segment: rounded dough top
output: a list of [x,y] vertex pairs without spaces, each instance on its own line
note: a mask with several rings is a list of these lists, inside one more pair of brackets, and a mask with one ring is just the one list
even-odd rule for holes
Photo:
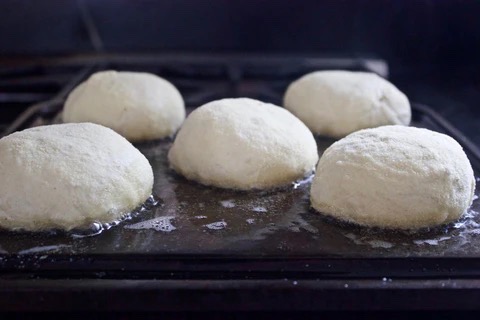
[[326,150],[319,162],[311,190],[311,201],[313,208],[320,212],[347,221],[363,225],[393,228],[412,229],[439,225],[458,219],[472,203],[475,187],[475,179],[471,165],[461,146],[449,136],[425,129],[399,126],[385,126],[380,128],[361,130],[338,141]]
[[114,221],[143,203],[151,195],[153,183],[153,174],[151,166],[145,157],[125,139],[110,129],[95,124],[81,123],[43,126],[17,132],[0,139],[0,215],[0,226],[5,228],[31,230],[61,229],[68,230],[79,227],[88,227],[92,222],[107,223]]
[[180,130],[168,155],[170,163],[174,170],[188,178],[206,185],[243,190],[272,188],[284,185],[303,177],[312,171],[318,159],[316,143],[310,131],[302,122],[286,110],[277,106],[246,98],[226,99],[211,102],[200,107],[191,113]]
[[334,137],[343,137],[358,130],[386,125],[409,125],[411,118],[411,111],[408,98],[392,84],[374,73],[342,71],[319,71],[308,74],[295,81],[288,87],[284,99],[284,106],[303,121],[314,133]]
[[102,71],[91,75],[89,79],[77,86],[69,95],[64,106],[63,117],[63,122],[90,122],[103,125],[114,130],[131,141],[137,141],[157,139],[166,137],[175,133],[182,123],[185,117],[184,101],[177,89],[169,82],[155,75],[147,73],[133,72]]

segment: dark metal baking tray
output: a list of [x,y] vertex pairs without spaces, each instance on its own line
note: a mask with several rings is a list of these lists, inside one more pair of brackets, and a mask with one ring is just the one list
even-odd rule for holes
[[[11,293],[11,278],[18,285],[31,289],[33,278],[37,284],[59,285],[53,280],[78,279],[100,290],[116,287],[127,290],[138,281],[161,279],[185,284],[184,280],[214,280],[236,290],[253,285],[250,281],[275,281],[268,283],[278,289],[302,283],[317,289],[329,284],[336,290],[366,286],[371,289],[397,286],[407,288],[412,280],[430,281],[430,288],[455,287],[461,279],[480,279],[480,205],[477,200],[463,219],[453,224],[419,232],[386,231],[343,224],[312,211],[309,207],[309,182],[305,181],[277,191],[248,193],[205,187],[182,178],[168,168],[166,153],[172,141],[168,139],[136,145],[150,160],[155,174],[154,194],[162,200],[160,205],[95,236],[83,237],[59,233],[0,233],[0,287],[4,285],[4,293]],[[80,81],[93,71],[101,69],[134,70],[157,73],[171,81],[179,88],[185,98],[189,110],[213,99],[244,96],[280,104],[286,86],[300,75],[317,69],[348,69],[386,72],[385,65],[378,61],[374,63],[363,60],[335,60],[306,58],[210,57],[183,59],[179,57],[115,57],[92,60],[74,59],[60,63],[86,66],[52,99],[32,106],[5,130],[4,134],[31,126],[51,123],[61,110],[65,95]],[[460,142],[468,155],[477,177],[480,171],[480,153],[477,147],[429,107],[413,102],[413,126],[423,127],[448,134]],[[323,151],[334,140],[318,138],[319,152]],[[209,291],[213,282],[199,284]],[[160,302],[159,308],[169,308]],[[164,281],[157,289],[164,288]]]

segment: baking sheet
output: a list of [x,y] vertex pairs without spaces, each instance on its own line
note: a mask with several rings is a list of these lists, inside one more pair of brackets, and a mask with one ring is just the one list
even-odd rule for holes
[[[480,204],[477,199],[461,220],[444,226],[419,232],[391,231],[361,227],[342,223],[322,215],[310,209],[309,198],[310,178],[298,182],[285,189],[266,192],[241,192],[208,187],[186,180],[168,168],[167,154],[172,139],[137,145],[151,163],[155,174],[154,195],[160,200],[160,204],[95,236],[81,236],[77,233],[44,233],[0,232],[0,253],[31,255],[58,254],[142,254],[163,255],[170,254],[268,256],[361,257],[366,258],[385,257],[480,257]],[[414,126],[423,127],[442,132],[442,128],[419,110],[414,109]],[[332,143],[332,139],[316,138],[320,154]],[[475,198],[480,195],[477,188]],[[478,168],[474,168],[478,178]]]
[[[69,255],[77,262],[80,257],[102,256],[107,257],[122,256],[126,258],[143,254],[154,257],[169,257],[173,255],[196,257],[221,256],[228,258],[234,256],[319,257],[364,258],[389,257],[480,257],[480,205],[477,199],[461,221],[446,226],[414,233],[379,230],[343,224],[321,215],[309,208],[309,179],[285,189],[272,192],[239,192],[207,187],[186,180],[169,170],[166,155],[172,141],[167,140],[136,145],[148,158],[154,170],[155,177],[154,194],[161,199],[161,204],[94,236],[79,238],[78,234],[52,233],[27,233],[0,231],[0,267],[13,254],[28,257],[35,256],[37,261],[50,257]],[[372,71],[388,77],[388,66],[382,60],[354,59],[325,59],[312,57],[214,56],[197,57],[177,55],[171,56],[156,55],[151,57],[121,56],[98,60],[55,61],[63,65],[73,64],[84,69],[69,81],[54,99],[32,107],[8,127],[12,131],[35,125],[49,124],[62,107],[65,96],[79,81],[95,70],[109,69],[152,72],[168,79],[179,89],[190,110],[214,99],[244,96],[280,105],[287,85],[301,75],[315,70],[338,69]],[[427,107],[413,104],[413,125],[451,134],[463,144],[478,178],[480,170],[480,152],[455,129]],[[333,140],[317,138],[320,154]],[[15,266],[19,267],[29,259],[20,259]],[[381,66],[380,70],[371,66]]]

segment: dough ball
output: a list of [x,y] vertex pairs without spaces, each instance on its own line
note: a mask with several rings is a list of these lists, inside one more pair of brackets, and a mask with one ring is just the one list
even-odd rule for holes
[[412,229],[435,226],[456,220],[465,212],[472,203],[475,187],[475,179],[471,165],[461,146],[451,137],[425,129],[399,126],[386,126],[378,128],[361,130],[340,140],[327,149],[319,161],[311,189],[311,201],[313,208],[322,213],[350,222],[362,225],[389,228]]
[[184,102],[178,90],[169,82],[153,74],[134,72],[103,71],[94,74],[87,80],[74,89],[67,98],[64,108],[63,117],[63,122],[93,122],[110,128],[131,141],[140,141],[164,138],[175,133],[182,123],[185,117],[185,111]]
[[386,125],[409,125],[411,118],[411,109],[407,97],[392,84],[386,80],[373,73],[341,71],[320,71],[308,74],[293,83],[288,87],[284,99],[284,106],[300,119],[316,134],[334,137],[343,137],[358,130]]
[[246,98],[216,100],[201,106],[191,113],[180,130],[168,155],[170,163],[174,170],[191,180],[194,180],[206,185],[243,190],[272,188],[284,185],[303,177],[313,170],[318,158],[316,143],[310,131],[302,122],[286,110],[277,106]]
[[151,195],[153,183],[153,175],[151,166],[145,157],[125,139],[111,130],[96,124],[80,123],[43,126],[17,132],[0,139],[0,215],[0,226],[9,229],[37,230],[58,229],[70,230],[77,227],[88,227],[92,222],[107,223],[116,220],[123,214],[129,212],[141,204]]

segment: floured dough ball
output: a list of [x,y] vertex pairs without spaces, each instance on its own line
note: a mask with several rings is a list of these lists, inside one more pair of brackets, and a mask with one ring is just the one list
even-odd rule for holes
[[173,169],[187,178],[207,185],[242,190],[271,188],[281,186],[303,177],[312,171],[318,159],[316,143],[310,131],[302,122],[286,110],[277,106],[246,98],[216,100],[201,106],[191,113],[180,130],[169,153],[168,158]]
[[0,226],[9,229],[20,229],[33,231],[51,229],[69,230],[79,227],[88,227],[92,222],[106,223],[114,221],[143,203],[151,195],[153,183],[153,175],[151,166],[145,157],[125,139],[110,129],[95,124],[82,123],[42,126],[17,132],[0,139],[0,215]]
[[181,125],[185,117],[185,111],[184,102],[178,90],[169,82],[155,75],[147,73],[129,72],[103,71],[94,74],[87,80],[74,89],[67,98],[64,108],[63,117],[63,122],[93,122],[110,128],[131,141],[139,141],[163,138],[172,135]]
[[368,226],[375,226],[389,228],[412,229],[435,226],[456,220],[465,212],[472,203],[475,187],[475,179],[471,165],[461,146],[451,137],[425,129],[399,126],[385,126],[378,128],[358,131],[335,143],[325,151],[318,164],[311,190],[311,201],[313,208],[320,212],[346,221]]
[[316,134],[334,137],[343,137],[358,130],[386,125],[409,125],[411,118],[411,109],[407,97],[392,84],[386,80],[373,73],[341,71],[318,71],[306,75],[294,82],[288,87],[284,99],[284,106],[300,119]]

